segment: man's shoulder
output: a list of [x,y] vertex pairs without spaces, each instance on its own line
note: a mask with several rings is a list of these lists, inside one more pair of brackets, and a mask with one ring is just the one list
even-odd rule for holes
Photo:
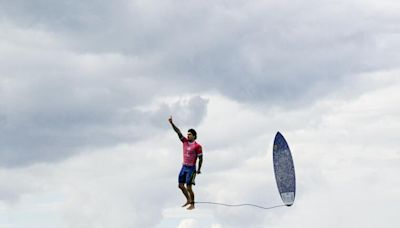
[[180,139],[183,143],[187,142],[188,141],[186,137],[182,136]]
[[201,144],[196,141],[195,140],[195,144],[196,146],[201,148],[203,146]]

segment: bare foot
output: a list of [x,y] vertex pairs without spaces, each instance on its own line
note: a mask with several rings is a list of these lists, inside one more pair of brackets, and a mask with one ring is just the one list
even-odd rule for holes
[[190,205],[187,209],[187,210],[191,210],[195,209],[195,208],[194,204],[190,204]]
[[190,204],[190,202],[186,202],[183,206],[182,204],[182,207],[185,207]]

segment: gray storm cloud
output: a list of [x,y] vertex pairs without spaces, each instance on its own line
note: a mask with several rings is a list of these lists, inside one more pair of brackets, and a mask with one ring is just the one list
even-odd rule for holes
[[[8,78],[2,86],[1,96],[0,100],[1,104],[0,160],[2,166],[14,166],[28,164],[35,162],[60,160],[78,152],[83,148],[99,148],[137,141],[159,132],[167,126],[166,118],[172,113],[181,113],[186,121],[190,115],[198,122],[205,116],[206,102],[200,97],[196,96],[191,98],[185,103],[177,103],[170,106],[162,103],[158,109],[149,111],[142,111],[135,107],[148,103],[154,95],[147,96],[145,91],[136,88],[143,85],[138,85],[133,81],[121,79],[117,77],[106,79],[96,78],[88,79],[68,76],[59,78],[45,77],[27,78]],[[153,90],[149,84],[148,91]]]
[[22,1],[3,2],[3,12],[8,22],[20,27],[47,31],[57,34],[57,39],[62,40],[70,49],[80,53],[118,53],[140,59],[148,64],[140,70],[143,75],[163,81],[167,78],[176,82],[192,81],[186,84],[186,90],[200,92],[214,89],[232,98],[246,102],[265,102],[277,105],[284,103],[292,105],[307,105],[317,97],[326,95],[347,83],[346,76],[350,74],[376,70],[386,66],[388,62],[376,60],[390,57],[386,48],[379,46],[383,38],[394,31],[391,21],[382,27],[379,22],[388,19],[377,13],[373,14],[351,4],[340,7],[330,7],[324,3],[311,1],[306,4],[292,4],[289,8],[285,3],[255,2],[236,1],[226,5],[223,1],[213,2],[212,6],[207,3],[184,2],[176,6],[177,1],[168,1],[161,4],[153,1],[121,1],[113,2],[112,8],[102,1],[87,3],[76,1],[59,3],[48,1],[37,1],[27,4]]

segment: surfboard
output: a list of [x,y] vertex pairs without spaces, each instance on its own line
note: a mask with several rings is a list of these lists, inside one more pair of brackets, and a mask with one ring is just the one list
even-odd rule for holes
[[277,132],[274,140],[273,153],[273,160],[275,177],[280,196],[283,202],[287,206],[291,206],[294,202],[296,191],[296,181],[295,174],[294,165],[290,149],[288,143],[280,132]]

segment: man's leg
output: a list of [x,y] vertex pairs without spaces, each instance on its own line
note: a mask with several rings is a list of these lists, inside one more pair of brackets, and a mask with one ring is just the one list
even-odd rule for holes
[[194,203],[195,205],[195,200],[194,193],[192,189],[192,184],[187,184],[187,191],[189,196],[190,202],[190,206],[186,209],[191,210],[195,208]]
[[184,205],[181,206],[184,207],[190,204],[190,197],[187,189],[185,188],[184,183],[179,183],[179,187],[182,191],[184,195],[185,196],[187,201],[186,202]]

